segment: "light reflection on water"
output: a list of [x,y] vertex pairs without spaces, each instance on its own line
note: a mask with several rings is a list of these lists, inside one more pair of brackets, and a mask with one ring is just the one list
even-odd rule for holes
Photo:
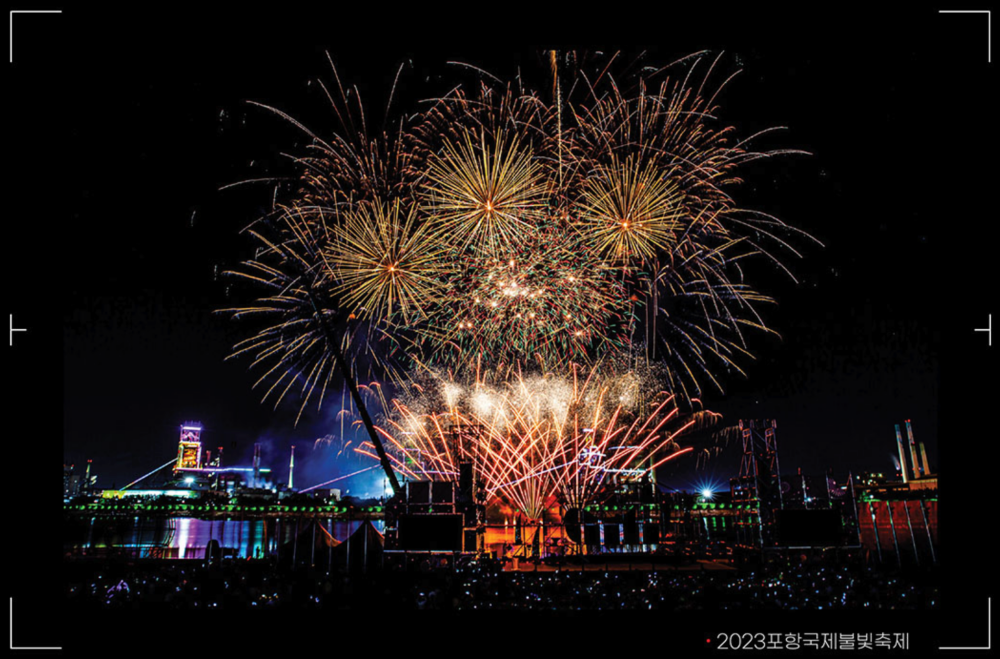
[[[210,541],[217,540],[225,555],[240,558],[258,557],[275,555],[282,544],[294,542],[296,534],[309,530],[310,519],[290,518],[280,519],[244,519],[148,518],[135,517],[131,519],[114,519],[92,518],[77,532],[70,528],[66,544],[67,551],[86,553],[118,549],[132,551],[137,558],[155,557],[166,558],[203,559]],[[343,520],[319,519],[320,524],[337,540],[344,541],[362,524],[362,520]],[[378,531],[384,532],[384,520],[371,520]]]

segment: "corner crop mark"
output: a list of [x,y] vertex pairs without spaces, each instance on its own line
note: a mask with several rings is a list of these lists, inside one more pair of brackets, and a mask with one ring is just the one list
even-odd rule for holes
[[991,10],[939,10],[939,14],[985,14],[987,17],[987,63],[991,63]]
[[63,10],[10,10],[9,15],[9,62],[13,65],[13,19],[15,14],[61,14]]
[[58,651],[63,649],[60,647],[53,647],[15,646],[14,643],[13,620],[13,599],[11,596],[10,601],[10,617],[9,640],[9,649],[13,651]]
[[987,598],[987,643],[985,646],[969,647],[940,647],[939,650],[984,650],[988,651],[991,650],[991,598]]

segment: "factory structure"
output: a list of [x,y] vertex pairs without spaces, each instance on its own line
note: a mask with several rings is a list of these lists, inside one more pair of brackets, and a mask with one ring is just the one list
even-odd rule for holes
[[908,565],[937,562],[938,544],[938,477],[931,469],[924,444],[915,441],[910,419],[905,421],[907,440],[905,444],[899,425],[894,426],[900,466],[895,478],[888,478],[882,473],[850,474],[846,483],[840,485],[829,475],[818,477],[780,471],[775,421],[740,422],[743,450],[740,474],[731,480],[731,499],[736,513],[737,547],[740,556],[765,557],[781,550],[797,550],[819,548],[858,549],[873,561]]
[[911,423],[908,418],[905,423],[911,460],[910,465],[912,476],[908,476],[908,470],[905,456],[904,445],[899,424],[894,425],[900,461],[900,475],[904,484],[914,482],[918,488],[936,487],[936,476],[931,472],[924,442],[919,443],[920,458],[918,461],[917,449],[918,445],[914,439]]
[[[894,426],[900,461],[898,476],[900,480],[888,480],[880,475],[868,475],[859,502],[859,520],[861,543],[880,562],[892,562],[902,565],[910,563],[937,563],[938,529],[938,475],[931,470],[924,442],[915,442],[910,420],[905,421],[908,451],[904,451],[904,443],[899,425]],[[909,465],[906,459],[907,452],[910,458]]]
[[64,502],[76,497],[86,495],[92,490],[96,482],[97,476],[91,474],[92,461],[88,460],[83,474],[75,473],[75,464],[64,464]]
[[[273,483],[270,468],[261,465],[261,445],[255,443],[251,466],[226,465],[223,460],[223,447],[209,448],[202,440],[203,426],[195,421],[181,424],[176,458],[144,475],[120,489],[102,490],[101,497],[105,499],[125,499],[163,496],[181,498],[197,498],[207,494],[214,495],[238,496],[263,500],[277,499],[282,494],[293,492],[294,472],[294,445],[291,450],[287,485]],[[330,494],[340,494],[334,489]],[[71,487],[66,484],[67,493]],[[83,494],[78,490],[74,495]]]
[[[431,480],[405,479],[392,497],[361,508],[341,504],[338,489],[318,490],[332,481],[295,492],[295,446],[289,451],[287,485],[272,482],[272,470],[262,465],[261,445],[255,443],[250,466],[227,465],[221,447],[207,448],[200,423],[181,424],[176,457],[122,488],[99,493],[104,504],[69,505],[68,510],[89,515],[134,516],[137,512],[173,518],[260,520],[272,535],[286,519],[305,520],[310,534],[325,535],[308,524],[330,527],[345,516],[380,521],[379,540],[386,561],[407,565],[413,557],[489,555],[524,560],[602,556],[641,556],[646,560],[717,560],[734,565],[786,560],[791,556],[824,556],[832,554],[900,566],[937,564],[938,552],[937,474],[932,471],[924,444],[916,442],[910,420],[894,429],[901,469],[895,474],[858,473],[836,480],[832,472],[818,475],[780,468],[776,421],[743,419],[738,425],[743,450],[738,475],[730,479],[728,492],[666,493],[657,488],[653,473],[622,473],[608,479],[598,496],[579,510],[556,503],[533,521],[502,504],[487,506],[485,487],[471,457],[459,463],[451,479]],[[452,454],[470,456],[479,444],[479,427],[465,425],[446,429]],[[97,495],[89,463],[83,477],[66,468],[64,487],[67,500],[76,495]]]

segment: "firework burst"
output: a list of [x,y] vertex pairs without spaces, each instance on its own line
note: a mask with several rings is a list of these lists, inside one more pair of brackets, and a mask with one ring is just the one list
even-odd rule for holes
[[349,211],[343,223],[336,228],[334,238],[326,248],[325,257],[335,271],[335,282],[329,291],[349,311],[357,316],[383,320],[395,318],[407,323],[440,297],[442,278],[446,278],[448,263],[440,246],[440,240],[426,225],[417,223],[415,206],[403,211],[398,200],[388,206],[377,200],[370,204],[363,204]]
[[720,370],[737,374],[750,355],[746,331],[769,331],[757,307],[772,300],[746,281],[744,264],[753,259],[782,263],[766,246],[797,253],[785,238],[796,231],[770,215],[743,209],[733,198],[742,164],[790,152],[751,150],[756,135],[737,141],[732,128],[718,122],[716,97],[728,80],[706,92],[716,61],[700,79],[692,74],[705,59],[701,54],[617,81],[608,62],[591,74],[578,56],[550,54],[551,83],[533,91],[520,76],[515,85],[476,70],[477,78],[371,136],[356,90],[345,90],[336,77],[338,95],[327,93],[342,130],[325,140],[278,110],[311,138],[310,150],[296,159],[298,178],[275,211],[250,227],[259,249],[236,273],[266,292],[251,304],[229,310],[236,317],[269,319],[270,324],[236,347],[236,354],[250,353],[265,372],[259,382],[280,399],[298,383],[305,403],[315,396],[318,404],[335,376],[330,334],[355,368],[405,389],[414,371],[455,368],[483,360],[509,372],[533,363],[543,372],[563,372],[570,364],[597,365],[616,355],[643,352],[646,363],[663,363],[673,403],[690,404],[706,384],[722,389]]
[[428,309],[428,323],[423,331],[433,337],[432,362],[457,365],[469,355],[484,355],[496,363],[538,362],[542,368],[554,367],[575,359],[587,360],[594,344],[609,340],[613,323],[619,322],[629,311],[626,289],[613,277],[613,272],[581,251],[578,236],[562,231],[539,231],[533,240],[523,241],[521,251],[506,258],[467,258],[457,263],[458,275],[450,280],[443,302]]
[[652,166],[642,166],[638,160],[630,157],[623,163],[614,156],[608,165],[601,165],[593,176],[586,179],[580,205],[579,226],[602,257],[625,263],[654,258],[657,253],[669,252],[685,214],[680,188],[669,175]]
[[[674,396],[663,391],[648,397],[641,376],[633,370],[617,376],[602,376],[595,370],[583,377],[536,376],[516,377],[495,385],[480,379],[465,384],[443,379],[409,402],[395,401],[387,424],[379,432],[388,444],[394,467],[408,477],[420,480],[454,479],[461,462],[470,462],[485,485],[485,501],[508,504],[533,519],[539,519],[542,511],[556,501],[570,508],[580,508],[597,500],[603,485],[619,478],[640,478],[655,468],[692,450],[680,446],[678,440],[693,431],[714,424],[719,416],[708,412],[681,415]],[[374,457],[372,444],[366,443],[357,450]]]
[[535,229],[544,210],[545,181],[540,174],[540,167],[528,148],[523,148],[515,138],[507,138],[503,133],[488,143],[485,136],[477,137],[468,130],[456,144],[446,140],[442,151],[431,158],[427,182],[420,187],[420,194],[430,219],[441,227],[443,235],[448,235],[458,250],[495,256],[521,250],[520,242]]

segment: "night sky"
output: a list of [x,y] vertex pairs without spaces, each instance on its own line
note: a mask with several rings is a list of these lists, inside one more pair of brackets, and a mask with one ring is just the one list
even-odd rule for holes
[[[776,215],[825,243],[795,240],[805,257],[781,256],[801,282],[797,285],[758,259],[749,276],[780,302],[763,313],[782,340],[750,334],[756,363],[745,362],[749,378],[727,377],[727,394],[707,394],[703,401],[731,424],[749,417],[778,419],[782,470],[890,471],[895,450],[893,425],[910,418],[935,467],[938,463],[938,391],[942,316],[939,297],[948,293],[941,260],[950,257],[957,221],[940,217],[944,161],[933,153],[930,128],[940,123],[944,80],[929,85],[921,56],[884,41],[844,50],[822,39],[808,45],[791,33],[778,42],[749,34],[684,30],[667,40],[553,42],[524,39],[497,48],[459,39],[376,39],[356,44],[343,26],[328,33],[314,25],[296,25],[294,34],[258,23],[235,33],[212,23],[195,25],[183,48],[163,54],[153,43],[144,44],[142,66],[112,62],[112,44],[98,45],[90,57],[106,62],[101,75],[69,77],[61,83],[63,99],[77,99],[61,128],[61,164],[72,172],[59,194],[70,205],[62,233],[63,306],[65,460],[79,464],[92,457],[102,487],[120,486],[173,456],[178,425],[187,419],[204,422],[206,445],[226,447],[228,461],[247,460],[254,440],[263,439],[285,463],[289,444],[305,445],[331,431],[328,411],[305,419],[293,429],[293,404],[273,412],[250,387],[257,376],[247,370],[250,360],[222,361],[246,330],[212,311],[251,298],[220,273],[253,253],[251,243],[237,232],[270,204],[270,187],[249,184],[220,192],[221,187],[244,179],[293,173],[282,153],[301,153],[304,137],[286,122],[245,101],[278,106],[323,136],[338,126],[315,79],[332,80],[324,51],[328,51],[346,84],[358,84],[373,123],[377,123],[399,64],[406,61],[398,103],[409,104],[447,89],[462,75],[447,61],[463,61],[508,78],[520,70],[544,85],[538,54],[545,45],[621,51],[626,64],[645,50],[644,62],[659,66],[698,49],[724,50],[721,72],[742,71],[720,96],[721,121],[734,124],[742,137],[771,126],[788,127],[759,140],[757,147],[802,149],[812,156],[787,155],[744,168],[745,184],[733,190],[739,204]],[[733,445],[701,471],[690,459],[659,475],[664,486],[685,487],[703,478],[725,481],[738,466],[739,448]]]

